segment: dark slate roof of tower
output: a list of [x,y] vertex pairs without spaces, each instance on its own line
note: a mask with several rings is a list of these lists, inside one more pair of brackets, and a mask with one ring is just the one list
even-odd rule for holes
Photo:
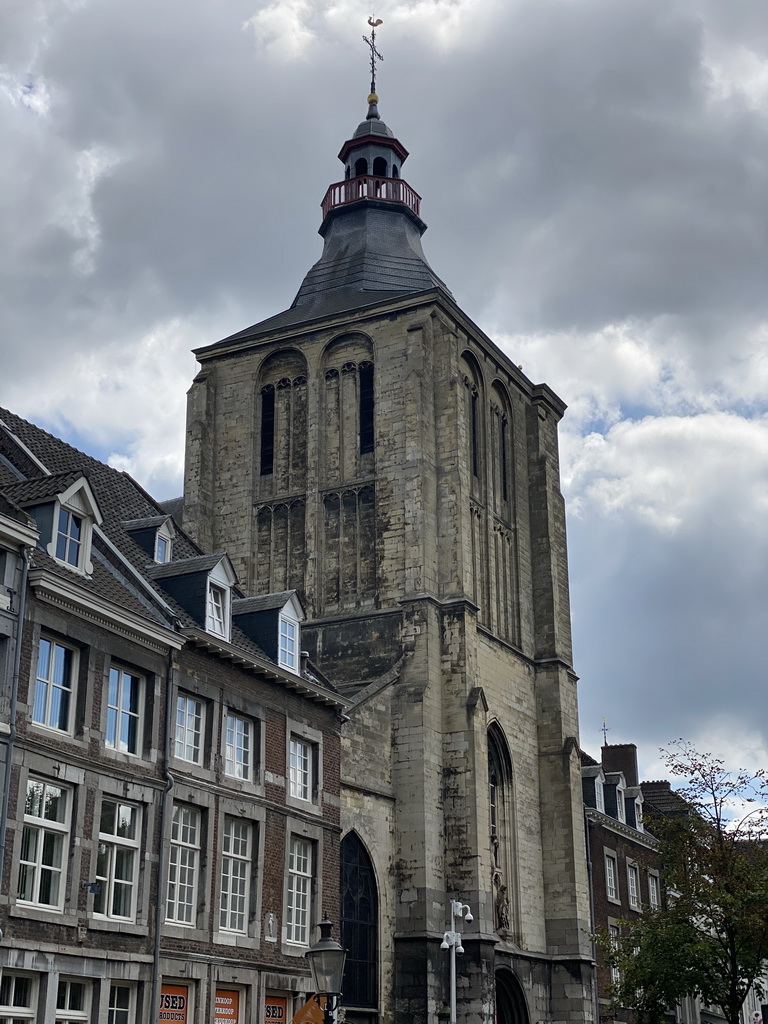
[[390,128],[382,121],[376,118],[371,118],[365,120],[358,125],[353,135],[355,139],[367,136],[385,136],[391,138],[395,138],[394,134]]

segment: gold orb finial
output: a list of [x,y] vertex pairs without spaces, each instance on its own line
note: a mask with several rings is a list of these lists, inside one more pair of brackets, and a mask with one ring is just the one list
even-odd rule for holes
[[369,104],[374,103],[378,103],[379,99],[378,95],[374,92],[371,92],[368,97],[367,101]]

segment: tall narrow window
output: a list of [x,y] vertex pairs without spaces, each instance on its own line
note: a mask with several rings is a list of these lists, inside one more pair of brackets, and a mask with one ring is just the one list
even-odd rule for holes
[[51,640],[41,637],[39,642],[37,671],[32,719],[35,723],[63,732],[70,732],[70,715],[74,681],[75,651]]
[[224,588],[209,581],[208,588],[208,607],[207,626],[210,631],[220,636],[226,637],[228,633],[227,624],[227,592]]
[[200,763],[202,755],[202,745],[203,719],[204,711],[202,702],[180,693],[177,698],[177,705],[174,752],[177,758],[193,763]]
[[278,661],[280,665],[293,671],[298,668],[297,649],[298,624],[293,620],[281,615],[279,621],[279,654]]
[[515,852],[514,809],[512,786],[512,766],[504,736],[495,723],[488,731],[488,782],[489,836],[491,852],[496,928],[503,933],[515,928],[517,911],[515,899],[517,874]]
[[172,824],[167,895],[167,908],[166,919],[170,922],[191,926],[195,924],[198,881],[200,842],[200,813],[196,808],[178,803],[174,808]]
[[312,745],[308,742],[295,737],[291,737],[289,746],[290,768],[290,795],[299,799],[310,800],[312,796],[313,781],[312,776]]
[[628,880],[628,893],[630,906],[634,909],[640,909],[640,903],[639,871],[637,866],[631,864],[627,866]]
[[501,474],[501,484],[502,498],[505,503],[508,499],[508,422],[506,416],[501,416],[499,421],[500,425],[500,456],[501,464],[500,468]]
[[373,364],[369,362],[362,362],[359,367],[359,430],[360,452],[362,454],[374,451],[374,402],[373,379]]
[[478,402],[479,398],[477,389],[473,387],[471,390],[470,403],[470,421],[471,443],[471,460],[472,474],[475,478],[479,476],[479,456],[478,433]]
[[105,740],[107,747],[131,754],[139,754],[142,679],[128,671],[114,667],[110,669]]
[[247,930],[249,885],[251,865],[251,837],[252,829],[250,823],[226,816],[224,826],[222,846],[220,900],[220,920],[219,925],[221,930],[244,934]]
[[250,720],[238,715],[228,713],[226,717],[225,774],[230,777],[238,779],[247,780],[251,777],[252,751],[252,724]]
[[[608,929],[611,948],[615,951],[618,950],[620,942],[620,931],[618,926],[610,924]],[[621,980],[621,973],[619,968],[615,964],[611,968],[611,980],[613,985],[618,985]]]
[[135,986],[120,984],[112,984],[110,987],[107,1024],[133,1024],[135,1017]]
[[606,890],[608,898],[614,900],[618,900],[619,896],[617,868],[617,862],[615,856],[606,853],[605,858]]
[[347,1004],[356,1007],[376,1007],[378,1002],[378,897],[374,872],[370,859],[359,837],[354,833],[350,833],[342,840],[340,853],[341,869],[341,943],[347,950],[343,983],[344,998]]
[[299,944],[308,944],[309,940],[311,892],[312,887],[313,869],[312,845],[310,841],[293,836],[290,840],[288,874],[286,929],[287,942]]
[[94,897],[94,915],[121,920],[133,920],[135,911],[135,890],[140,838],[139,819],[139,809],[132,805],[109,799],[102,801],[99,830],[99,838],[96,868],[96,878],[100,887]]
[[260,474],[263,476],[272,474],[274,465],[275,417],[275,387],[271,385],[264,388],[261,393],[262,406],[261,413],[260,460]]
[[69,843],[70,799],[71,792],[55,784],[29,778],[27,785],[19,869],[18,900],[30,904],[60,910],[63,905],[65,876]]
[[90,987],[87,983],[77,980],[61,979],[58,984],[55,1020],[57,1024],[87,1024],[90,1018]]
[[34,980],[29,976],[13,974],[3,970],[0,980],[0,1020],[5,1024],[25,1024],[34,1020],[36,1015],[36,996]]
[[652,874],[648,874],[649,900],[650,909],[658,909],[660,906],[660,892],[659,879],[658,875]]
[[75,567],[79,566],[82,540],[82,519],[66,509],[60,508],[59,515],[56,546],[56,558]]

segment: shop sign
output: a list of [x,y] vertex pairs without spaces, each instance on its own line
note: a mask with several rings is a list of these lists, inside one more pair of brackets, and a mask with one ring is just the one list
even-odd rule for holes
[[287,998],[283,997],[266,995],[265,1000],[265,1009],[264,1018],[265,1024],[286,1024],[287,1020]]
[[239,1000],[240,994],[238,990],[231,990],[217,989],[215,997],[214,1018],[214,1024],[237,1024],[239,1017]]
[[173,1022],[173,1024],[186,1024],[188,1007],[188,987],[175,985],[163,985],[161,989],[159,1022]]

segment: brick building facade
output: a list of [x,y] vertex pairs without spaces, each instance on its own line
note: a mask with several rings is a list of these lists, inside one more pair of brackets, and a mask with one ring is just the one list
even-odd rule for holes
[[[226,554],[204,555],[134,482],[3,410],[0,425],[0,694],[5,726],[0,735],[5,759],[0,912],[0,1020],[41,1024],[136,1024],[148,1021],[216,1024],[289,1019],[312,991],[304,954],[322,911],[338,916],[340,816],[340,716],[346,702],[300,654],[301,605],[290,591],[259,602],[241,598]],[[274,632],[275,657],[269,657],[253,638]]]
[[466,1022],[586,1021],[593,1015],[588,889],[579,760],[576,685],[572,662],[564,508],[559,486],[558,425],[565,406],[546,385],[533,383],[463,312],[424,258],[419,197],[401,177],[407,152],[379,116],[376,96],[370,96],[368,115],[340,151],[345,178],[330,187],[323,203],[323,256],[307,275],[291,309],[197,352],[201,367],[189,394],[183,525],[205,550],[227,549],[246,592],[298,589],[307,606],[306,643],[314,661],[337,682],[351,703],[342,734],[342,924],[344,944],[358,947],[354,975],[345,981],[346,1020],[404,1024],[434,1022],[448,1012],[448,956],[441,946],[452,898],[470,906],[474,921],[464,927],[458,1014]]

